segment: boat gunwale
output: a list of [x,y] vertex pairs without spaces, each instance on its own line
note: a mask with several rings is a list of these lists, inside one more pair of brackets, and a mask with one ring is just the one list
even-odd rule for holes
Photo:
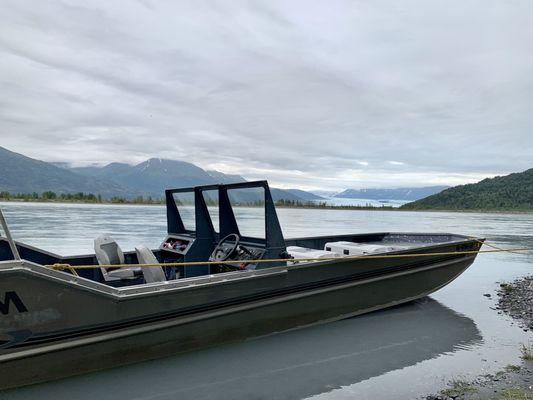
[[[477,237],[445,232],[371,232],[351,233],[332,235],[309,236],[285,238],[286,243],[287,242],[310,240],[336,239],[349,237],[353,238],[371,236],[434,236],[447,236],[453,238],[459,238],[448,241],[440,242],[438,243],[451,243],[458,240],[464,240],[468,239],[479,240],[483,240]],[[23,242],[15,240],[16,245],[42,254],[63,261],[90,258],[95,258],[95,253],[88,253],[69,255],[63,255]],[[136,253],[135,250],[124,251],[124,255],[132,255]],[[7,239],[0,235],[0,241],[7,241]],[[155,249],[156,252],[161,251],[160,249]]]
[[[159,282],[120,287],[115,287],[90,279],[79,276],[75,276],[67,272],[48,268],[43,265],[28,260],[0,262],[0,275],[2,271],[15,272],[22,270],[31,274],[35,274],[47,280],[59,281],[63,284],[73,285],[79,289],[83,289],[112,298],[117,301],[168,294],[179,291],[184,291],[198,289],[214,285],[227,285],[237,281],[274,276],[308,268],[323,267],[327,265],[335,266],[347,262],[358,263],[372,259],[363,257],[350,260],[347,256],[322,261],[297,263],[289,266],[276,266],[246,271],[234,271],[223,273],[199,276]],[[456,240],[429,244],[429,245],[394,251],[379,253],[379,255],[396,255],[409,254],[414,252],[423,253],[451,245],[456,245],[470,243],[479,243],[480,239],[460,235],[442,234],[463,238]],[[412,233],[410,235],[416,236],[418,234]]]

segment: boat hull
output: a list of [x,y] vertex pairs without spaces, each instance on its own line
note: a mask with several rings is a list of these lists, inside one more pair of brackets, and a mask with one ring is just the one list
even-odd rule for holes
[[[408,302],[427,295],[449,283],[463,272],[475,260],[475,255],[451,257],[445,260],[419,263],[409,268],[393,270],[375,276],[362,274],[344,279],[329,279],[328,285],[311,286],[267,296],[258,296],[223,306],[175,316],[156,321],[60,340],[0,352],[0,389],[21,386],[161,357],[193,350],[222,343],[232,342],[353,316]],[[268,278],[272,287],[298,280],[298,268],[294,276],[281,273]],[[348,262],[332,269],[342,274],[342,269],[350,267]]]

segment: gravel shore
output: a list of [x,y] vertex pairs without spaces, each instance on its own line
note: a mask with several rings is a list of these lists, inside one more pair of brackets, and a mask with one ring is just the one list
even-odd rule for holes
[[521,327],[526,331],[533,330],[533,276],[529,276],[515,281],[509,284],[505,283],[500,284],[500,288],[498,292],[499,299],[497,308],[517,320]]
[[[426,400],[533,400],[533,341],[522,346],[522,365],[510,365],[494,375],[485,375],[471,382],[461,381],[453,381],[448,383],[448,388],[443,390],[438,394],[425,397]],[[519,279],[511,283],[502,283],[497,293],[498,299],[496,309],[500,313],[504,313],[512,317],[524,331],[533,331],[533,276]],[[484,295],[491,298],[490,294]]]

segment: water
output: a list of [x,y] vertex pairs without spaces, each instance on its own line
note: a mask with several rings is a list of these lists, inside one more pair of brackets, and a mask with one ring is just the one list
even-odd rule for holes
[[408,203],[410,201],[402,200],[381,200],[365,199],[349,198],[327,197],[323,196],[325,199],[316,200],[312,202],[319,203],[326,203],[327,205],[338,206],[365,206],[380,207],[384,206],[397,208],[404,204]]
[[[350,319],[250,340],[187,354],[14,390],[0,395],[0,399],[155,399],[161,400],[174,399],[413,399],[439,390],[451,379],[470,379],[486,373],[494,373],[507,365],[520,363],[520,345],[533,339],[533,335],[520,329],[511,319],[493,310],[498,283],[531,273],[533,257],[507,253],[480,255],[474,264],[456,281],[429,297],[407,305]],[[91,253],[93,238],[102,233],[110,233],[127,251],[140,243],[156,248],[166,232],[165,209],[159,206],[110,206],[16,203],[1,203],[14,234],[18,240],[62,254]],[[358,211],[279,209],[279,217],[286,237],[384,231],[450,232],[485,237],[492,243],[504,247],[533,246],[533,215],[427,212]],[[248,233],[260,233],[262,229],[257,208],[238,209],[238,216]],[[486,292],[492,294],[492,298],[483,297]]]

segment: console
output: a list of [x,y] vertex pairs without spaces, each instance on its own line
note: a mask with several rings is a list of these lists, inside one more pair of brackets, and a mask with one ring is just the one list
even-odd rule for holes
[[160,246],[160,250],[162,250],[182,255],[184,255],[188,252],[195,240],[190,237],[173,235],[171,236],[167,236]]

